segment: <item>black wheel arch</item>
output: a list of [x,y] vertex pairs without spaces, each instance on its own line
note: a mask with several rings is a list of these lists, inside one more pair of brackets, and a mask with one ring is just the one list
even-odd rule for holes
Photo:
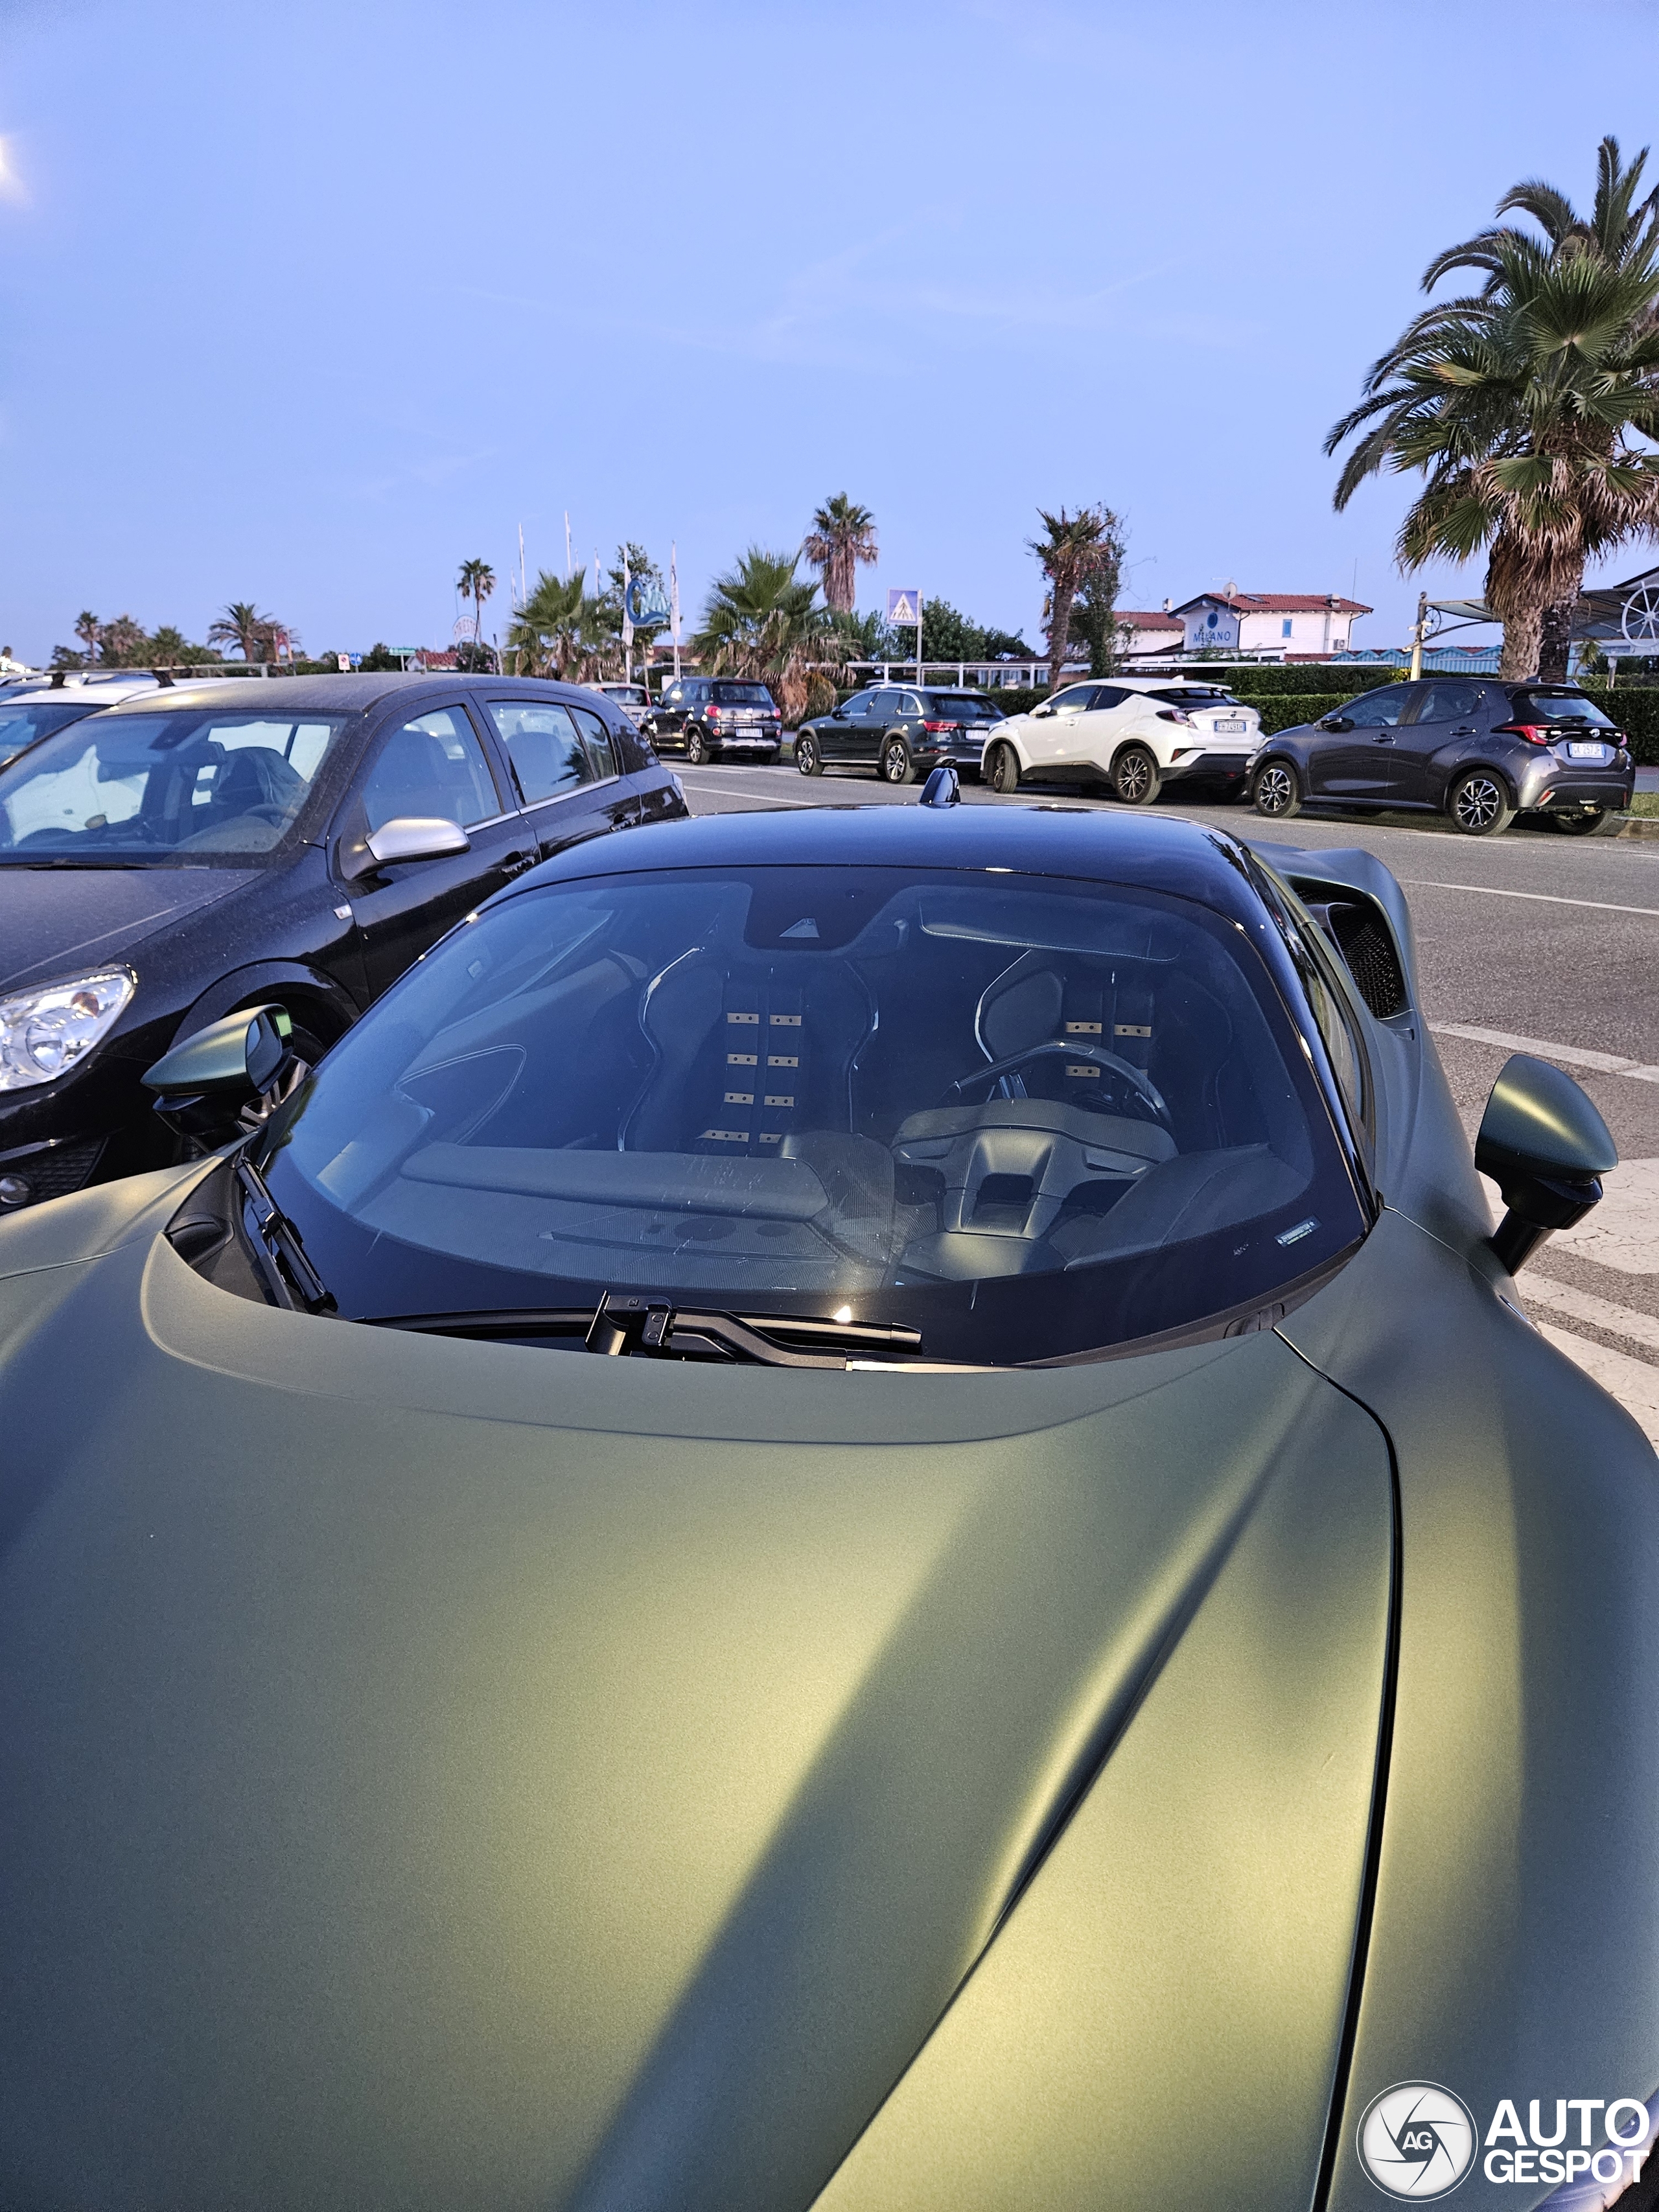
[[267,998],[276,999],[326,1043],[331,1044],[354,1024],[363,1010],[336,978],[306,963],[271,961],[241,968],[219,979],[198,997],[178,1024],[172,1042],[177,1042],[241,1006]]

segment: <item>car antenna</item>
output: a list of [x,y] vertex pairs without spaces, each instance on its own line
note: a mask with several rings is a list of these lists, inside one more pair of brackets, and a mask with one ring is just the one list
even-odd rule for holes
[[955,767],[946,762],[935,768],[927,778],[921,793],[919,803],[925,806],[938,808],[955,806],[960,802],[959,779]]

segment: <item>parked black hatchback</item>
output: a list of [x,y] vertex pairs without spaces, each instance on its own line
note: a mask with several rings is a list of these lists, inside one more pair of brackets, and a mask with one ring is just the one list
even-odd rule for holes
[[985,695],[964,690],[936,690],[883,684],[856,693],[830,713],[803,724],[794,743],[796,764],[804,775],[817,775],[827,766],[868,765],[889,783],[903,785],[945,761],[978,775],[989,730],[1006,717]]
[[1472,836],[1501,833],[1518,811],[1538,811],[1565,833],[1584,834],[1601,830],[1631,803],[1635,769],[1623,735],[1598,705],[1574,685],[1436,678],[1392,684],[1363,695],[1319,722],[1284,731],[1266,741],[1251,764],[1251,793],[1259,813],[1285,820],[1307,800],[1352,808],[1444,811],[1456,829]]
[[173,1139],[153,1114],[138,1078],[172,1042],[238,1007],[276,997],[289,1010],[299,1060],[312,1063],[438,936],[514,876],[580,839],[686,812],[679,790],[623,715],[591,691],[512,678],[337,677],[217,681],[132,699],[41,738],[0,772],[0,1212],[169,1159]]
[[782,740],[781,712],[769,687],[762,683],[717,678],[688,677],[669,681],[658,703],[640,721],[642,731],[661,750],[681,753],[692,766],[729,755],[765,764],[776,761]]

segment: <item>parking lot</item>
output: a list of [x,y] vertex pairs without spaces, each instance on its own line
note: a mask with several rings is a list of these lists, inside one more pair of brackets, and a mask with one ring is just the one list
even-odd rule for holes
[[[1659,840],[1569,838],[1521,823],[1499,839],[1466,838],[1436,823],[1344,820],[1305,814],[1276,831],[1244,806],[1188,804],[1167,797],[1158,807],[1245,836],[1312,846],[1359,846],[1375,854],[1401,880],[1413,905],[1426,1012],[1458,1104],[1473,1135],[1492,1081],[1510,1052],[1525,1049],[1557,1062],[1589,1091],[1616,1138],[1622,1161],[1601,1206],[1579,1229],[1552,1237],[1520,1280],[1537,1326],[1620,1398],[1659,1444],[1659,999],[1649,981],[1659,953]],[[919,793],[851,772],[807,782],[791,767],[717,766],[678,770],[695,813],[777,806],[915,803]],[[968,805],[1030,805],[1030,794],[1006,799],[974,783],[962,787]],[[1054,804],[1121,811],[1082,793],[1054,792]]]

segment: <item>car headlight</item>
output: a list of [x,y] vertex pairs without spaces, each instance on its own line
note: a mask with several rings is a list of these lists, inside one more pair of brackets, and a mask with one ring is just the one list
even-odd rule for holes
[[107,1034],[135,993],[136,976],[125,968],[110,969],[0,998],[0,1094],[51,1082],[75,1068]]

